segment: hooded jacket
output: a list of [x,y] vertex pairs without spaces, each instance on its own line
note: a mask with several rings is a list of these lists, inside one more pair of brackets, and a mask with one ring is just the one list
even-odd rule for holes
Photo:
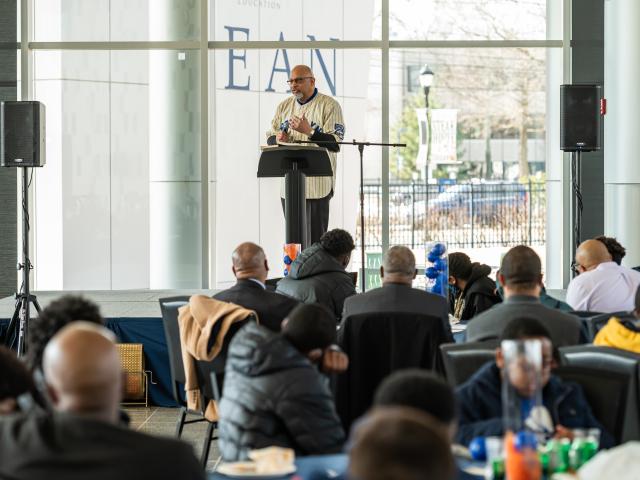
[[[484,264],[472,263],[472,272],[463,291],[454,296],[451,300],[451,313],[455,315],[456,311],[460,310],[459,319],[464,321],[468,320],[490,308],[501,301],[496,292],[495,282],[488,277],[491,272],[491,267]],[[458,302],[463,302],[463,304],[457,308]]]
[[[500,436],[504,434],[501,390],[502,386],[501,371],[494,361],[487,363],[466,382],[455,390],[459,408],[459,426],[455,441],[467,446],[475,436]],[[555,425],[561,425],[570,429],[583,428],[598,428],[601,432],[601,438],[600,445],[604,447],[613,446],[614,440],[594,416],[581,388],[577,383],[565,382],[552,374],[542,393],[542,404],[549,412]]]
[[604,327],[599,331],[594,340],[595,345],[612,347],[637,353],[640,353],[640,330],[635,322],[638,321],[634,318],[622,318],[612,317]]
[[321,243],[316,243],[303,251],[293,262],[288,276],[278,282],[276,292],[292,297],[304,303],[319,303],[327,307],[333,312],[337,319],[340,319],[343,309],[344,299],[356,293],[351,277],[337,260],[322,248]]
[[223,458],[227,461],[247,459],[249,450],[271,446],[294,448],[297,455],[326,454],[340,452],[345,439],[343,430],[335,408],[334,401],[326,381],[309,359],[301,353],[283,336],[251,322],[239,332],[232,340],[228,354],[222,398],[220,402],[219,447]]

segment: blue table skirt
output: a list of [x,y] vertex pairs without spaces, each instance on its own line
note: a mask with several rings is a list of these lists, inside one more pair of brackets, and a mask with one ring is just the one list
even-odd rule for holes
[[[145,357],[145,368],[152,372],[154,384],[149,383],[149,399],[151,404],[166,407],[176,407],[177,405],[173,398],[169,361],[162,319],[154,317],[146,317],[142,318],[110,318],[106,320],[106,327],[115,333],[120,343],[142,343]],[[0,319],[0,337],[9,324],[9,319]]]

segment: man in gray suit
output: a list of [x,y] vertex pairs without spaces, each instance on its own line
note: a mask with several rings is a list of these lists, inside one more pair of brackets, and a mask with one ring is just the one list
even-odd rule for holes
[[478,341],[499,338],[505,326],[514,318],[526,317],[533,318],[539,321],[549,330],[553,343],[556,347],[586,343],[579,318],[545,306],[539,300],[542,284],[541,262],[539,257],[534,250],[526,246],[518,246],[513,248],[504,256],[497,279],[504,289],[504,301],[470,320],[466,333],[467,341]]
[[412,282],[417,274],[415,256],[409,248],[402,246],[394,246],[389,249],[385,255],[380,270],[383,286],[346,299],[342,316],[343,320],[350,316],[361,314],[382,312],[405,313],[412,313],[440,318],[443,323],[445,335],[444,342],[453,342],[450,325],[448,319],[448,306],[446,298],[418,289],[412,288]]

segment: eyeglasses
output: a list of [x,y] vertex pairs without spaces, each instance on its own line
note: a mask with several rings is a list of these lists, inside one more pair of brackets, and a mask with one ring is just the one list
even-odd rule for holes
[[573,261],[571,265],[571,269],[574,274],[578,275],[587,271],[590,269],[586,267],[574,261]]
[[313,78],[315,77],[308,76],[306,77],[300,77],[287,80],[287,84],[289,85],[296,84],[301,84],[304,80]]

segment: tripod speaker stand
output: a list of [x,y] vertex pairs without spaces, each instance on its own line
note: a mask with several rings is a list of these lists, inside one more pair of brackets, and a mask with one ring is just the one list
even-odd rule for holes
[[41,312],[41,308],[37,300],[36,296],[31,294],[30,289],[30,272],[33,268],[29,258],[29,236],[28,191],[30,184],[28,169],[27,167],[20,167],[22,171],[22,260],[17,266],[18,271],[22,273],[22,285],[20,290],[15,296],[16,300],[15,309],[6,334],[6,344],[10,347],[15,347],[18,356],[23,356],[25,352],[26,342],[30,317],[30,304],[34,306],[39,316]]
[[29,174],[29,168],[45,166],[46,158],[45,106],[41,102],[33,101],[9,101],[0,103],[0,167],[19,167],[22,171],[22,252],[21,261],[17,267],[19,272],[22,271],[22,286],[16,296],[15,310],[10,322],[5,339],[7,346],[15,348],[19,356],[24,355],[26,348],[26,342],[30,317],[30,305],[32,304],[39,314],[41,310],[36,298],[30,291],[30,272],[33,268],[29,258],[29,233],[30,227],[28,201],[29,197],[28,192],[33,172],[33,168]]

